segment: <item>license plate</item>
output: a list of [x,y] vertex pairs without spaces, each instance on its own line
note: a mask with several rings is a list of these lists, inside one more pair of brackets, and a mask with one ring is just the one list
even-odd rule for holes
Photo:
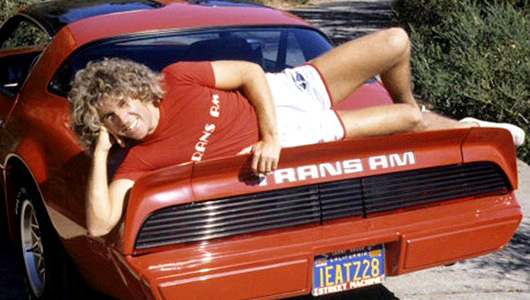
[[320,296],[332,293],[339,292],[371,285],[383,283],[385,274],[384,265],[384,249],[383,245],[377,245],[335,252],[317,256],[314,258],[313,273],[313,285],[312,296]]

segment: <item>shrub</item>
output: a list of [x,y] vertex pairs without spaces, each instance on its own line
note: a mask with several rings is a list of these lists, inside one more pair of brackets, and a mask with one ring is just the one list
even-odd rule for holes
[[[420,99],[430,103],[437,112],[457,118],[468,116],[477,116],[486,120],[514,123],[523,128],[526,132],[530,134],[530,41],[528,33],[530,32],[530,5],[528,0],[483,1],[473,0],[396,0],[393,7],[393,18],[408,31],[411,37],[413,53],[412,58],[413,77],[416,93]],[[518,156],[530,164],[530,141],[518,149]]]
[[46,1],[44,0],[2,0],[0,3],[0,24],[2,24],[8,18],[12,15],[16,13],[20,8],[28,5],[32,3],[41,2]]
[[[40,30],[33,26],[31,26],[27,23],[22,23],[20,29],[6,41],[0,46],[8,48],[13,47],[17,47],[27,45],[32,45],[45,44],[49,41],[49,37]],[[30,4],[44,1],[46,0],[24,0],[20,1],[8,0],[4,0],[0,4],[0,25],[11,16],[16,13],[19,9]]]

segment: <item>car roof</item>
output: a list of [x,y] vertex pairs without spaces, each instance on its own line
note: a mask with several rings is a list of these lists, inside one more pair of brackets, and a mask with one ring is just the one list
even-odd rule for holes
[[[208,1],[192,0],[188,1],[180,0],[114,0],[110,1],[106,0],[60,0],[58,1],[50,1],[32,4],[20,12],[21,15],[27,16],[37,22],[50,36],[54,36],[64,27],[77,21],[105,15],[113,15],[130,12],[136,12],[147,11],[161,8],[178,3],[183,4],[193,4],[199,6],[222,7],[265,7],[254,3],[220,1]],[[234,18],[237,18],[238,13],[234,13]]]

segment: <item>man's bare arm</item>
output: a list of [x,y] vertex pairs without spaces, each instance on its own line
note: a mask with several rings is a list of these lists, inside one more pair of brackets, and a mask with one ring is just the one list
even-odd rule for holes
[[277,168],[281,149],[279,142],[274,103],[270,89],[263,70],[259,65],[253,63],[241,61],[214,61],[212,65],[214,72],[216,83],[216,88],[227,90],[242,89],[245,95],[253,106],[256,112],[259,124],[260,140],[252,148],[253,157],[251,165],[253,171],[257,174],[266,174]]
[[107,175],[107,163],[108,153],[112,144],[109,138],[109,134],[105,128],[102,128],[97,143],[94,153],[92,163],[91,170],[89,175],[88,184],[86,208],[87,226],[89,234],[95,236],[101,236],[109,233],[120,220],[123,208],[124,199],[127,192],[135,183],[131,180],[122,179],[114,181],[109,185]]

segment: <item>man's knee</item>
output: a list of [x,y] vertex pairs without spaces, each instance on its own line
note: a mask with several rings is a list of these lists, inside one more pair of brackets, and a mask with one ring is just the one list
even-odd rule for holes
[[397,27],[393,27],[395,28],[390,28],[383,31],[385,35],[385,41],[388,47],[397,53],[401,55],[409,53],[410,49],[410,42],[409,37],[407,33],[404,29]]
[[425,129],[426,127],[425,119],[424,118],[423,113],[419,110],[411,106],[404,104],[406,105],[405,114],[404,112],[405,117],[405,121],[407,125],[406,127],[408,127],[408,131],[421,131]]

